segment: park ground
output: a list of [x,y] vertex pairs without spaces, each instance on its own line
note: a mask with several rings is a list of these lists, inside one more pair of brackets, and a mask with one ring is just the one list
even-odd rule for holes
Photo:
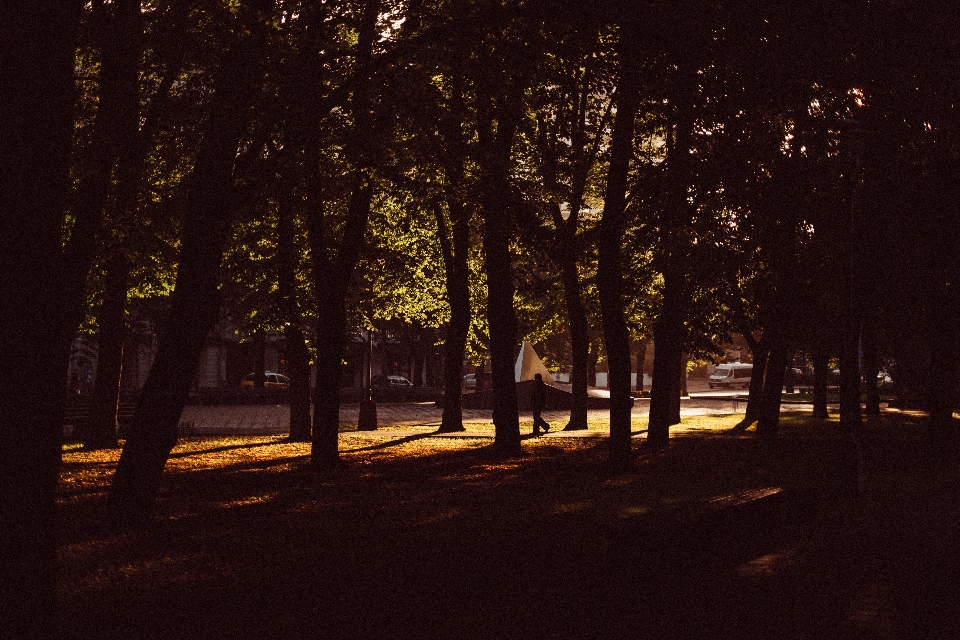
[[[85,452],[67,444],[60,488],[60,626],[62,638],[748,638],[890,638],[957,637],[959,509],[956,470],[928,463],[921,415],[887,412],[866,425],[853,490],[843,467],[835,420],[819,421],[802,412],[784,414],[780,436],[771,442],[727,434],[743,414],[686,415],[669,448],[651,451],[641,444],[646,419],[635,418],[635,465],[630,472],[612,474],[606,463],[602,421],[593,420],[588,438],[559,433],[524,440],[524,456],[503,459],[490,452],[489,424],[477,423],[459,437],[434,437],[431,426],[391,425],[374,432],[358,432],[346,425],[340,439],[344,470],[320,474],[309,467],[309,447],[274,435],[183,437],[168,463],[154,521],[142,531],[115,533],[100,521],[118,451]],[[753,562],[710,575],[695,585],[639,575],[613,542],[635,519],[721,495],[770,487],[802,489],[817,497],[814,521]]]

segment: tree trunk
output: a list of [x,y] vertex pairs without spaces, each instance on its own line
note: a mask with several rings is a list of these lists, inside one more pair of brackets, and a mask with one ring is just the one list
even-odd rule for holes
[[265,373],[266,349],[266,332],[262,329],[257,329],[254,333],[252,341],[254,354],[252,366],[253,372],[253,387],[255,397],[261,397],[264,395],[264,390],[266,379]]
[[581,430],[587,428],[587,406],[588,388],[587,371],[590,345],[589,334],[589,326],[585,307],[583,303],[577,265],[577,254],[573,251],[572,242],[568,242],[565,250],[560,252],[560,265],[564,288],[564,294],[569,321],[572,358],[571,388],[572,396],[570,419],[564,430]]
[[932,453],[936,461],[955,465],[960,441],[953,415],[958,405],[958,360],[960,356],[960,303],[955,293],[949,291],[936,297],[933,307],[928,337],[931,353],[929,378],[930,382],[928,435]]
[[331,263],[322,258],[327,248],[323,240],[321,203],[315,202],[310,220],[309,233],[314,265],[314,289],[318,297],[317,344],[317,382],[313,390],[314,418],[311,461],[314,468],[327,470],[339,468],[341,464],[338,447],[340,395],[343,356],[347,326],[346,299],[351,279],[359,259],[372,203],[372,189],[363,173],[358,172],[348,208],[347,221],[336,260]]
[[686,374],[687,358],[686,354],[681,354],[679,361],[679,366],[677,374],[677,392],[672,403],[671,410],[671,425],[681,423],[681,401],[682,397],[688,396]]
[[[463,361],[471,318],[469,291],[469,273],[467,261],[467,254],[469,243],[469,228],[467,215],[457,196],[449,194],[447,200],[453,223],[453,236],[451,245],[442,211],[438,207],[435,211],[444,259],[447,296],[451,311],[444,344],[444,401],[443,414],[439,432],[459,432],[465,430],[462,420],[462,397]],[[475,391],[479,391],[480,378],[478,376]]]
[[[335,259],[326,259],[330,248],[327,242],[318,161],[322,147],[317,132],[308,130],[309,142],[306,158],[310,171],[308,178],[308,232],[313,263],[314,290],[318,301],[316,382],[313,393],[314,420],[311,450],[311,464],[317,470],[333,470],[342,466],[338,448],[340,392],[343,355],[347,328],[346,299],[351,281],[362,251],[372,203],[373,190],[369,173],[370,160],[367,156],[368,138],[372,129],[371,99],[369,81],[359,74],[367,72],[372,60],[380,2],[371,0],[364,6],[360,22],[356,50],[358,70],[354,78],[356,86],[348,106],[354,121],[349,143],[345,148],[348,158],[355,167],[346,220]],[[320,78],[322,74],[317,51],[307,51],[308,67],[311,78]],[[323,30],[321,13],[310,13],[310,19],[315,21],[318,32]],[[315,101],[322,85],[316,85],[310,97]]]
[[666,446],[669,441],[669,427],[677,422],[677,406],[680,392],[679,387],[679,371],[682,361],[683,346],[682,339],[682,317],[679,284],[674,281],[680,276],[672,269],[665,275],[664,298],[661,313],[654,326],[654,342],[656,346],[650,400],[650,408],[647,443],[651,446]]
[[649,344],[649,340],[643,340],[640,343],[636,356],[636,367],[637,375],[635,387],[635,392],[640,396],[644,391],[644,374],[646,358],[646,352]]
[[757,426],[757,437],[774,437],[778,434],[779,422],[779,417],[785,371],[789,361],[789,347],[781,328],[773,329],[774,336],[770,341],[770,351],[765,373]]
[[489,94],[478,99],[478,136],[481,173],[480,185],[483,208],[483,244],[488,293],[487,303],[493,394],[493,419],[495,430],[495,448],[509,455],[521,453],[517,394],[514,370],[514,362],[517,339],[517,320],[513,304],[514,290],[510,235],[513,224],[504,195],[510,192],[509,177],[512,149],[522,107],[522,94],[514,91],[495,100]]
[[828,357],[825,351],[818,350],[813,353],[814,378],[813,401],[813,417],[824,420],[828,418],[827,397],[828,378],[829,374],[828,367]]
[[[279,200],[278,219],[278,282],[286,324],[284,329],[285,343],[285,358],[287,362],[287,374],[290,379],[289,398],[290,406],[289,437],[292,442],[311,442],[310,370],[309,353],[302,330],[302,319],[297,298],[296,268],[298,255],[295,238],[293,198],[294,182],[293,178],[285,178],[283,192]],[[292,167],[285,167],[285,175],[292,173]]]
[[598,348],[592,340],[589,344],[589,349],[586,374],[588,387],[596,387],[596,379],[598,359]]
[[793,369],[794,357],[790,354],[788,354],[787,366],[785,367],[784,380],[785,392],[791,394],[795,393],[795,377]]
[[125,316],[127,292],[127,281],[130,263],[125,257],[117,255],[107,263],[104,299],[98,318],[98,356],[96,380],[89,421],[80,436],[86,449],[117,448],[117,416],[119,404],[125,334]]
[[867,317],[863,325],[863,353],[865,400],[864,414],[872,416],[880,416],[880,399],[878,387],[878,378],[880,367],[875,325],[872,319]]
[[[120,157],[127,159],[137,150],[136,128],[139,124],[137,74],[140,57],[140,3],[127,0],[95,7],[93,18],[96,23],[101,57],[97,109],[88,157],[84,162],[71,209],[74,222],[64,256],[62,279],[64,284],[63,304],[65,312],[60,315],[64,340],[70,342],[85,314],[87,278],[103,234],[104,209],[110,197],[112,173]],[[121,181],[126,189],[130,189],[131,176],[125,172],[121,162],[119,173],[127,179]]]
[[656,350],[650,400],[650,412],[647,443],[651,446],[666,446],[669,442],[669,428],[677,417],[673,410],[675,399],[679,394],[677,373],[682,361],[684,345],[685,264],[688,247],[681,231],[687,225],[691,214],[687,200],[691,156],[689,152],[693,127],[693,103],[697,86],[696,69],[689,60],[680,60],[678,64],[674,92],[670,99],[674,110],[674,128],[667,161],[667,201],[662,233],[664,239],[659,258],[664,279],[663,302],[660,315],[654,327]]
[[219,306],[219,267],[234,211],[232,171],[239,143],[247,127],[250,105],[260,83],[264,28],[259,16],[243,7],[237,36],[226,53],[218,77],[206,133],[202,139],[190,180],[185,206],[180,262],[169,314],[161,332],[158,351],[140,397],[112,485],[109,506],[112,519],[120,526],[141,523],[148,519],[166,461],[177,441],[179,420],[195,374],[206,337],[217,321]]
[[70,181],[69,166],[73,120],[75,40],[79,17],[79,3],[45,3],[31,1],[6,3],[0,11],[0,186],[0,298],[3,308],[0,317],[0,464],[0,623],[7,638],[56,638],[55,582],[57,525],[55,496],[60,466],[65,368],[69,346],[57,321],[63,312],[62,231]]
[[610,391],[610,462],[614,469],[628,468],[631,463],[632,399],[630,393],[630,354],[629,333],[625,318],[624,291],[621,257],[621,246],[626,225],[626,200],[628,171],[633,152],[633,139],[635,119],[639,106],[640,79],[637,58],[638,36],[634,22],[623,23],[619,44],[619,78],[615,100],[617,109],[612,135],[603,213],[598,229],[598,257],[597,286],[608,364],[608,387]]
[[770,354],[770,333],[766,330],[760,340],[756,341],[752,339],[748,341],[751,345],[751,356],[753,363],[748,393],[748,400],[744,418],[736,427],[740,430],[744,430],[758,420],[762,411],[762,399],[764,382],[767,369],[767,365]]

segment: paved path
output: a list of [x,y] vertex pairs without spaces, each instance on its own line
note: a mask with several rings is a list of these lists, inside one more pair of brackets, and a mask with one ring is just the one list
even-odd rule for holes
[[[183,435],[283,434],[288,431],[289,405],[186,406],[179,426]],[[416,433],[429,433],[441,424],[442,410],[433,403],[381,403],[377,404],[378,424],[393,431],[400,429]],[[685,416],[700,415],[725,415],[744,412],[745,402],[727,398],[694,398],[682,400],[680,413]],[[467,432],[448,437],[493,437],[492,410],[463,410],[463,417]],[[344,404],[340,411],[340,422],[344,425],[357,425],[359,413],[359,404]],[[559,430],[569,417],[569,411],[544,411],[543,417]],[[649,411],[649,399],[638,399],[632,411],[633,418],[647,417]],[[606,429],[593,429],[581,432],[564,432],[563,436],[602,436],[608,433]],[[590,410],[588,419],[603,421],[609,418],[609,410]],[[532,422],[532,413],[521,411],[520,422]],[[809,405],[797,405],[797,410],[810,410]]]

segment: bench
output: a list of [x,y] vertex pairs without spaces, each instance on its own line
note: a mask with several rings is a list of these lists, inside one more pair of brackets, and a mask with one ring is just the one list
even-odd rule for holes
[[[76,395],[66,399],[64,406],[64,417],[63,422],[64,438],[71,438],[76,428],[89,418],[93,404],[93,397]],[[136,405],[136,397],[130,396],[121,396],[117,418],[119,430],[125,429],[131,425]]]

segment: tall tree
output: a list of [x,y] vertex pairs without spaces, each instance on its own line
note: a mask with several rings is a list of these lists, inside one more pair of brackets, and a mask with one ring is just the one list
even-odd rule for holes
[[[620,23],[617,56],[617,88],[614,100],[616,107],[604,201],[604,208],[597,239],[599,258],[597,278],[605,344],[609,364],[610,412],[610,459],[613,466],[622,468],[630,465],[631,451],[630,338],[624,311],[622,262],[621,253],[625,219],[628,171],[633,153],[634,122],[640,105],[640,70],[638,45],[640,38],[638,26],[631,18]],[[661,359],[658,353],[655,363]]]
[[56,319],[60,317],[65,287],[62,278],[63,259],[61,247],[69,184],[69,164],[73,119],[75,42],[79,21],[78,3],[31,2],[6,2],[0,9],[0,142],[0,310],[0,382],[5,390],[0,396],[0,616],[5,634],[17,638],[55,638],[55,549],[57,530],[55,495],[61,458],[62,414],[65,380],[65,340]]
[[239,147],[248,126],[250,108],[261,85],[261,68],[267,37],[266,22],[270,15],[268,1],[244,3],[233,21],[232,32],[214,81],[214,91],[205,133],[198,150],[186,197],[180,259],[170,310],[161,333],[158,351],[139,400],[111,489],[110,510],[113,521],[120,526],[142,522],[148,518],[167,458],[177,441],[179,419],[188,396],[192,375],[196,370],[206,337],[217,321],[219,312],[219,265],[235,211],[233,173]]
[[[307,180],[308,233],[313,263],[313,277],[318,309],[317,382],[313,392],[314,418],[311,457],[313,466],[320,469],[332,469],[341,465],[338,447],[341,368],[347,325],[346,297],[362,250],[372,203],[374,184],[372,151],[374,146],[373,127],[374,88],[372,78],[380,5],[377,0],[369,0],[354,9],[352,19],[357,38],[354,50],[354,67],[348,81],[353,91],[346,106],[351,119],[344,142],[349,170],[346,211],[338,248],[332,253],[331,222],[326,213],[318,163],[323,147],[319,131],[315,131],[306,158],[311,168]],[[320,30],[321,12],[315,11],[308,14],[313,29]],[[315,83],[321,78],[322,69],[307,66],[315,70],[307,77]],[[316,57],[317,51],[307,51],[305,55]],[[323,88],[315,84],[311,90],[319,92]]]

